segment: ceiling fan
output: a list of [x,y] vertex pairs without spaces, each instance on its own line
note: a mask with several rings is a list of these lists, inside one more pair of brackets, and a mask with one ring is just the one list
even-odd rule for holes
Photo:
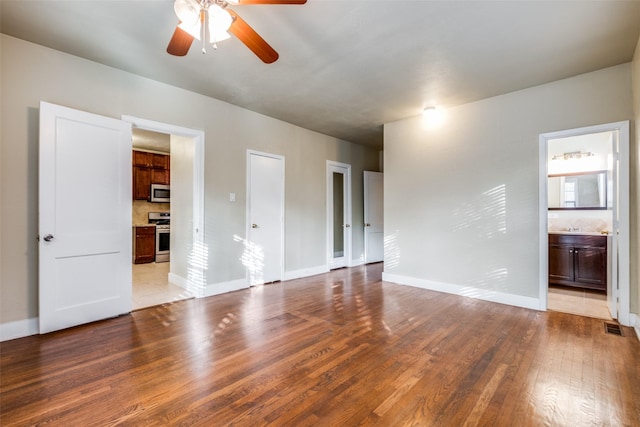
[[273,63],[278,59],[279,55],[261,36],[238,15],[232,10],[228,8],[229,5],[292,4],[305,4],[307,0],[175,0],[174,9],[180,21],[167,47],[167,53],[177,56],[185,56],[188,52],[194,39],[202,40],[203,45],[202,52],[206,53],[205,44],[206,35],[209,34],[209,41],[216,48],[216,43],[230,37],[229,33],[234,35],[265,63]]

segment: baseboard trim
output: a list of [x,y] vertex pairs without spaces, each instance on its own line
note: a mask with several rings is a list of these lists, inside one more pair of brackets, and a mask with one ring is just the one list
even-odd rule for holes
[[329,267],[326,265],[319,266],[302,269],[287,271],[284,274],[284,281],[313,276],[316,275],[325,273],[329,272]]
[[351,265],[350,263],[349,267],[355,267],[364,265],[365,263],[364,259],[360,258],[360,259],[351,260]]
[[638,315],[631,313],[630,316],[630,324],[634,329],[637,337],[640,341],[640,318]]
[[382,272],[382,280],[399,284],[405,285],[472,298],[514,306],[536,310],[540,310],[540,302],[538,298],[522,296],[490,290],[433,281]]
[[172,284],[180,287],[186,290],[190,293],[197,298],[203,297],[205,293],[205,288],[198,286],[188,279],[173,273],[168,273],[168,282]]
[[39,318],[31,318],[22,320],[9,322],[0,324],[0,342],[24,337],[39,334]]
[[207,297],[221,294],[249,288],[248,280],[245,278],[229,281],[216,283],[207,285],[202,296],[203,297]]

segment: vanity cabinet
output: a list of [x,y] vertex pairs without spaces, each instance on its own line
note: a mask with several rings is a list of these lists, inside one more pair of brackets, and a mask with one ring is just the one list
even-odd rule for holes
[[601,236],[556,234],[549,234],[549,284],[553,284],[600,290],[606,290],[607,286],[607,236]]

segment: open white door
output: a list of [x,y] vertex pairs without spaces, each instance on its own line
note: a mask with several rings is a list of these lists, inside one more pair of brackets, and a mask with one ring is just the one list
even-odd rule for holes
[[335,269],[351,265],[351,243],[352,239],[351,226],[351,165],[331,161],[327,161],[327,250],[328,264],[330,269]]
[[243,260],[248,270],[250,284],[255,285],[277,281],[282,279],[284,265],[283,261],[284,235],[284,158],[280,156],[248,151],[248,162],[247,245],[247,250]]
[[383,173],[379,172],[364,171],[364,223],[365,263],[371,263],[383,261],[384,256],[383,210]]
[[612,292],[608,293],[608,303],[612,315],[621,324],[627,326],[631,325],[630,316],[630,255],[629,182],[629,122],[617,122],[613,130],[613,180],[615,184],[613,192],[613,229],[611,247],[612,258],[611,262],[614,272],[612,276]]
[[39,231],[39,322],[40,334],[127,313],[131,310],[131,138],[131,124],[124,122],[48,103],[40,103]]
[[618,302],[619,298],[618,279],[618,270],[619,218],[619,174],[620,159],[619,150],[619,139],[617,131],[611,132],[612,140],[612,156],[611,175],[607,178],[612,184],[611,198],[609,207],[612,211],[612,231],[608,249],[608,258],[609,274],[607,282],[607,303],[612,318],[618,319]]

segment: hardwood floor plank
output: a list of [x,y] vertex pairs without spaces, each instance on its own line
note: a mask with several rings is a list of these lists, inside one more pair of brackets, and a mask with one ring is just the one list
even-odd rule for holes
[[540,312],[388,283],[380,281],[383,264],[375,264],[199,299],[186,300],[140,310],[128,315],[58,332],[0,343],[0,425],[22,426],[41,425],[209,425],[336,426],[375,425],[388,426],[463,425],[522,426],[553,425],[640,425],[640,344],[632,329],[624,327],[625,337],[606,334],[601,320],[553,312]]

